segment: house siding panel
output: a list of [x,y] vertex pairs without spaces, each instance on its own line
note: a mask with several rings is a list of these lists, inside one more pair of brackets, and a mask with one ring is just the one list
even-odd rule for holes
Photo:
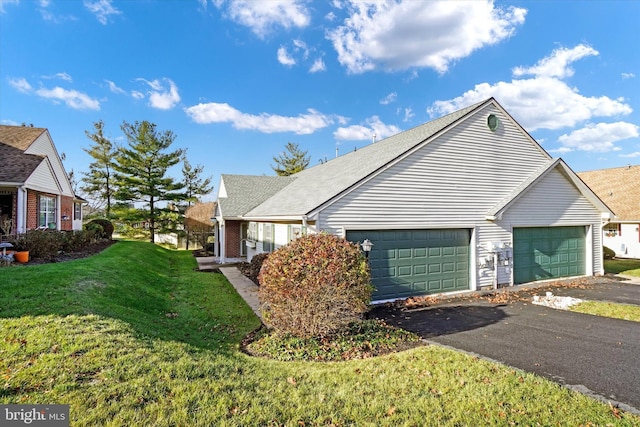
[[54,194],[62,194],[62,190],[58,183],[59,182],[53,173],[47,161],[43,161],[31,175],[25,184],[27,187],[39,191]]

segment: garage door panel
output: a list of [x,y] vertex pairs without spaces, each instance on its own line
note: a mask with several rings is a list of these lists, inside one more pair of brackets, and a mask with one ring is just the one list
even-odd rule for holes
[[585,274],[586,266],[586,240],[585,227],[581,226],[571,227],[547,227],[525,228],[514,228],[513,232],[514,246],[514,282],[518,284],[537,280],[576,276]]
[[352,241],[361,242],[365,239],[371,240],[374,244],[370,257],[372,281],[376,289],[372,299],[378,300],[430,294],[445,291],[469,289],[469,251],[470,231],[465,229],[461,230],[387,230],[347,231],[347,238]]

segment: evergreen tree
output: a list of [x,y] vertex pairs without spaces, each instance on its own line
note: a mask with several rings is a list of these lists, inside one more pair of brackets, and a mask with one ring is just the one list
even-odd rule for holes
[[[209,194],[213,190],[213,186],[211,186],[212,177],[202,178],[201,176],[204,170],[203,165],[197,165],[194,169],[185,155],[183,162],[183,166],[182,170],[184,181],[185,194],[187,203],[187,210],[193,203],[198,202],[198,196]],[[186,249],[189,250],[189,231],[190,233],[189,221],[185,220],[184,224],[187,237],[186,242]]]
[[105,217],[110,219],[112,203],[115,195],[114,160],[117,151],[117,147],[104,135],[104,124],[101,120],[93,124],[94,128],[94,132],[85,131],[86,136],[94,142],[88,149],[84,148],[82,149],[95,160],[89,165],[89,172],[83,172],[82,184],[79,189],[89,198],[92,199],[99,205],[105,205]]
[[119,148],[114,166],[118,185],[116,196],[117,200],[136,203],[143,202],[148,210],[148,217],[150,228],[150,242],[155,243],[156,222],[162,210],[157,203],[164,201],[177,201],[184,200],[184,194],[179,191],[184,188],[184,184],[167,176],[168,169],[180,162],[184,151],[180,149],[168,151],[176,136],[170,131],[159,132],[154,124],[147,121],[137,122],[131,124],[124,122],[121,127],[129,143],[128,147]]
[[310,164],[310,156],[307,155],[307,151],[300,150],[298,144],[290,142],[288,142],[285,147],[285,151],[278,156],[272,158],[276,162],[276,166],[271,166],[278,176],[288,176],[304,170]]

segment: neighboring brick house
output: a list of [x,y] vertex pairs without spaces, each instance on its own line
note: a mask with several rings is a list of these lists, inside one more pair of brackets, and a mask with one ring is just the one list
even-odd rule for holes
[[616,257],[640,258],[640,165],[630,165],[623,167],[597,170],[578,173],[579,177],[611,208],[615,215],[603,228],[603,244],[616,252]]
[[68,176],[47,129],[23,126],[12,126],[0,125],[0,225],[2,235],[23,233],[30,229],[43,228],[59,230],[78,230],[82,228],[82,204],[84,200],[75,195]]

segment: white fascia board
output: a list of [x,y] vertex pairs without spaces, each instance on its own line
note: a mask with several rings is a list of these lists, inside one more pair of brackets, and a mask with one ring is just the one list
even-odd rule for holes
[[283,216],[244,216],[239,218],[246,221],[265,222],[280,222],[299,221],[303,220],[304,215],[287,215]]

